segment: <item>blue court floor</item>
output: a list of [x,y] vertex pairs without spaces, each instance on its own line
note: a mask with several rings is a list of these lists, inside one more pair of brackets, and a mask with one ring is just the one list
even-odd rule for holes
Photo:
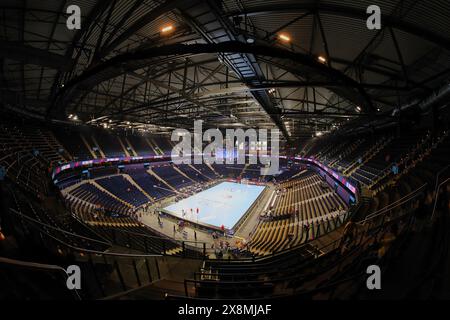
[[[175,215],[191,221],[203,223],[220,227],[223,225],[227,228],[231,229],[257,198],[265,188],[264,186],[249,185],[229,182],[223,182],[215,186],[169,206],[164,209]],[[197,207],[199,213],[197,214]]]

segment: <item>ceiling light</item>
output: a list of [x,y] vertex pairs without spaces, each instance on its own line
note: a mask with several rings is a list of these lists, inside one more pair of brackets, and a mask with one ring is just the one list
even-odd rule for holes
[[359,106],[357,106],[356,109],[359,113],[361,111],[361,107]]
[[325,61],[327,61],[325,57],[321,56],[319,56],[318,59],[320,62],[325,63],[327,62]]
[[169,25],[162,27],[161,30],[162,33],[167,33],[173,31],[174,28],[173,25]]
[[290,36],[286,34],[282,33],[283,34],[279,34],[279,39],[285,42],[290,42],[291,40]]

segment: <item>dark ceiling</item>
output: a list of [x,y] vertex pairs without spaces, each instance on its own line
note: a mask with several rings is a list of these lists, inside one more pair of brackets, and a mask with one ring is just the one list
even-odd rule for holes
[[[191,127],[193,119],[202,119],[210,127],[279,128],[287,139],[309,137],[317,131],[329,131],[355,119],[363,121],[388,115],[397,107],[428,96],[450,78],[450,4],[447,0],[337,1],[255,1],[236,0],[216,1],[160,1],[128,0],[94,1],[82,0],[60,1],[0,0],[0,98],[4,104],[52,118],[66,119],[71,114],[86,123],[113,126],[130,126],[137,129],[166,130],[176,127]],[[382,30],[369,30],[366,26],[366,8],[373,4],[379,5],[382,15]],[[82,13],[80,30],[68,30],[66,8],[72,4],[78,5]],[[174,28],[166,34],[160,30],[169,24]],[[290,42],[280,40],[280,33],[290,37]]]

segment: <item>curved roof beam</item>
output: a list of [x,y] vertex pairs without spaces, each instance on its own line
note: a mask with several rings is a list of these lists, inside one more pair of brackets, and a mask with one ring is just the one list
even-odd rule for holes
[[[164,2],[147,14],[138,20],[122,33],[112,40],[106,45],[101,49],[100,54],[103,57],[108,55],[112,50],[116,48],[122,43],[128,39],[137,32],[160,16],[176,8],[183,3],[183,0],[171,0]],[[143,1],[138,1],[140,5]]]
[[[196,44],[188,45],[178,44],[152,48],[122,54],[112,58],[89,69],[79,76],[66,83],[65,87],[60,89],[59,98],[53,108],[59,109],[63,109],[69,101],[79,95],[78,88],[91,88],[100,82],[108,80],[104,78],[113,78],[125,72],[131,71],[127,67],[127,63],[131,63],[133,68],[139,68],[139,60],[147,64],[149,59],[158,57],[177,56],[191,54],[220,53],[248,53],[259,55],[275,57],[292,61],[304,67],[303,73],[309,72],[311,77],[311,81],[322,81],[327,80],[335,85],[328,90],[336,92],[356,104],[359,104],[369,114],[374,114],[374,108],[369,96],[362,85],[339,71],[321,63],[311,56],[304,54],[291,52],[284,49],[258,45],[251,45],[239,42],[232,41],[215,44]],[[339,86],[339,90],[335,89]]]
[[[277,13],[297,11],[301,10],[304,11],[319,12],[332,15],[340,16],[357,19],[366,20],[368,16],[365,11],[346,6],[338,5],[314,3],[303,3],[295,0],[285,3],[276,4],[276,6],[263,4],[253,6],[244,10],[229,11],[225,15],[229,17],[234,16],[251,16],[277,12]],[[439,35],[431,31],[408,22],[402,21],[394,17],[384,15],[382,18],[382,23],[387,26],[416,36],[428,41],[430,41],[450,51],[450,39]]]

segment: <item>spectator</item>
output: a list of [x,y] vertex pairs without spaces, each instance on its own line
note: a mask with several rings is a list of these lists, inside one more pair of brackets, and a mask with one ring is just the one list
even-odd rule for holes
[[289,242],[291,242],[292,241],[294,236],[293,232],[289,232],[288,237]]

